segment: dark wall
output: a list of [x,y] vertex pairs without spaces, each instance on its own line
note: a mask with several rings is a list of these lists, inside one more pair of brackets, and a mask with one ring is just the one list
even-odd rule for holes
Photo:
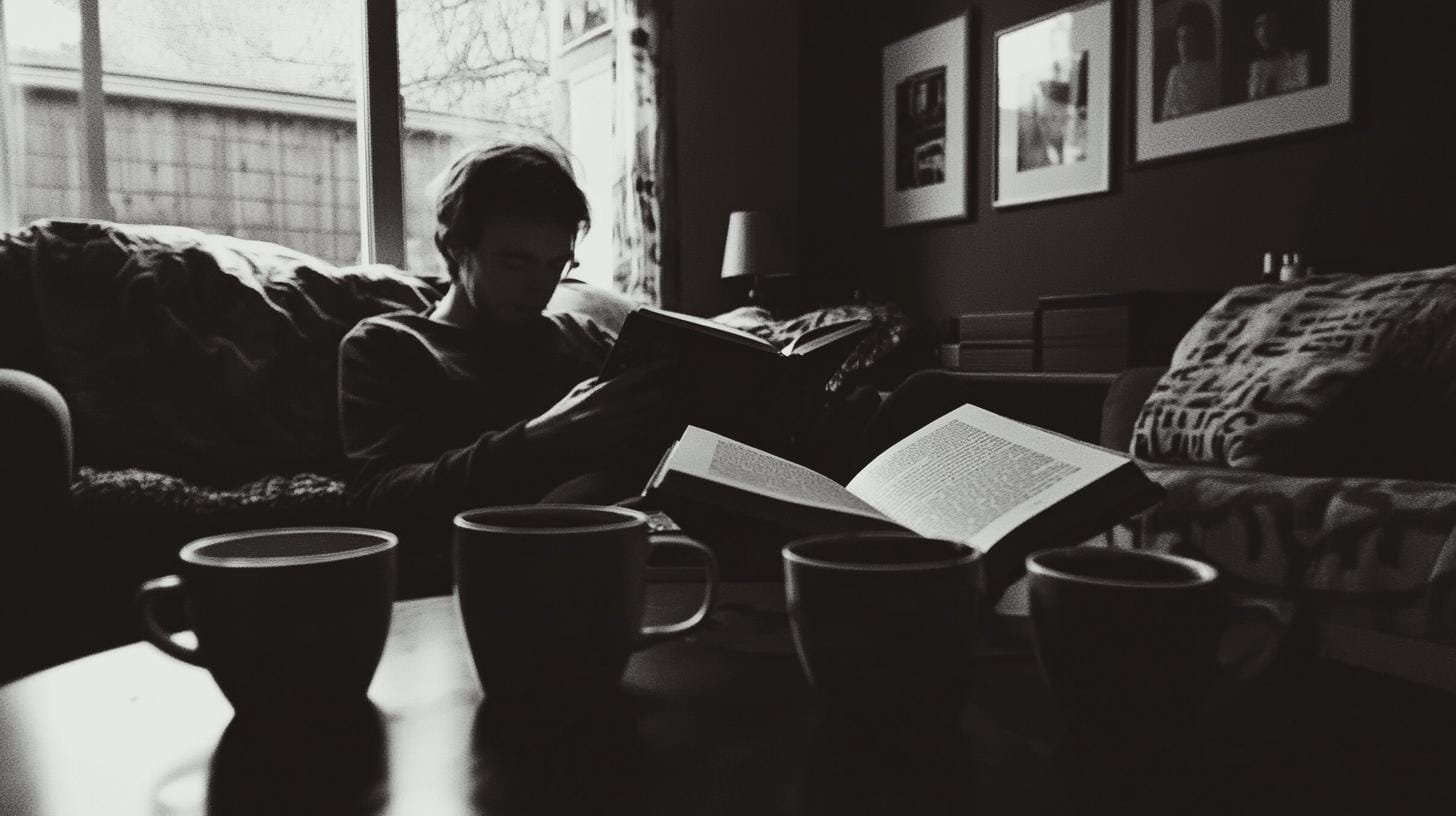
[[[971,4],[932,0],[854,4],[828,0],[803,0],[801,8],[800,83],[801,256],[827,297],[864,283],[873,296],[895,298],[912,311],[934,319],[974,310],[1030,308],[1038,295],[1130,289],[1222,289],[1257,279],[1264,250],[1299,250],[1321,271],[1374,273],[1456,262],[1456,248],[1449,237],[1456,222],[1456,200],[1447,191],[1456,176],[1456,118],[1448,98],[1456,87],[1456,5],[1445,0],[1358,1],[1355,9],[1354,122],[1347,126],[1129,168],[1135,2],[1116,0],[1117,32],[1122,58],[1114,76],[1112,193],[999,210],[990,206],[993,165],[993,32],[1068,6],[1067,0],[992,0]],[[880,183],[880,49],[885,45],[971,9],[970,219],[944,224],[883,229]]]
[[692,0],[673,5],[673,54],[676,84],[674,95],[677,157],[678,234],[680,263],[674,308],[698,314],[715,314],[742,303],[747,287],[719,281],[729,213],[735,210],[762,209],[771,214],[786,237],[799,231],[798,109],[799,101],[796,53],[799,46],[798,3],[775,0]]

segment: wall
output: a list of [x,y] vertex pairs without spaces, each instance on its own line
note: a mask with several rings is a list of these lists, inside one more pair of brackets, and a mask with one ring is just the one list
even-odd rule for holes
[[[882,46],[967,10],[967,4],[936,0],[851,4],[828,0],[802,0],[800,49],[801,254],[825,293],[843,292],[862,282],[876,297],[890,297],[931,320],[973,310],[1031,308],[1037,295],[1127,289],[1220,289],[1256,279],[1265,249],[1300,249],[1323,271],[1389,271],[1456,262],[1448,232],[1456,221],[1456,200],[1445,189],[1456,176],[1456,152],[1448,147],[1456,116],[1447,100],[1456,73],[1449,50],[1456,37],[1456,5],[1439,0],[1358,3],[1355,12],[1355,122],[1348,126],[1129,169],[1127,159],[1133,60],[1115,66],[1112,193],[999,211],[991,207],[993,95],[971,92],[971,218],[957,223],[881,228],[879,60]],[[970,86],[985,87],[993,80],[992,32],[1068,6],[1067,0],[989,0],[972,5]],[[1116,0],[1122,54],[1131,54],[1135,3]]]
[[678,197],[679,270],[676,282],[666,286],[674,307],[696,314],[714,314],[744,303],[745,288],[718,280],[729,213],[737,209],[764,209],[775,216],[791,252],[799,218],[798,147],[799,98],[796,54],[799,47],[798,3],[779,0],[694,0],[673,4],[672,54],[675,82],[676,193]]

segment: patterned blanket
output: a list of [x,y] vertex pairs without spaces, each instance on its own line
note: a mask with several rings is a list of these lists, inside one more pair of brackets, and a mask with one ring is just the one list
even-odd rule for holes
[[1235,287],[1196,324],[1178,346],[1171,365],[1143,407],[1134,430],[1133,453],[1151,461],[1215,464],[1273,472],[1334,475],[1351,474],[1456,481],[1456,341],[1456,267],[1371,277],[1318,277],[1287,284]]

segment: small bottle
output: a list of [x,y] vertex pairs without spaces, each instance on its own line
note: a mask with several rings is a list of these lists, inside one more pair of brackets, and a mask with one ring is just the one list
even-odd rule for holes
[[1296,280],[1298,276],[1298,269],[1295,262],[1298,253],[1287,253],[1282,256],[1282,263],[1279,272],[1279,281],[1286,283]]
[[1295,279],[1301,279],[1307,276],[1307,272],[1304,267],[1299,253],[1295,252],[1291,254],[1291,262],[1294,268],[1294,275]]
[[1267,283],[1277,282],[1278,278],[1275,266],[1273,252],[1266,252],[1263,257],[1263,269],[1262,280]]

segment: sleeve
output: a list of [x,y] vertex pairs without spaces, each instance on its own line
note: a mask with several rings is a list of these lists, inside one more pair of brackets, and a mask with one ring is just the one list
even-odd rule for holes
[[572,314],[570,324],[578,335],[577,345],[584,357],[594,369],[600,369],[609,355],[618,335],[593,318]]
[[486,430],[467,446],[451,448],[442,436],[437,412],[431,409],[447,397],[429,373],[439,368],[427,351],[407,335],[382,325],[363,323],[341,342],[339,368],[339,421],[344,450],[353,469],[349,483],[350,507],[372,521],[396,529],[430,523],[447,526],[454,514],[478,505],[532,502],[566,475],[550,473],[552,463],[531,456],[522,421],[500,430]]

